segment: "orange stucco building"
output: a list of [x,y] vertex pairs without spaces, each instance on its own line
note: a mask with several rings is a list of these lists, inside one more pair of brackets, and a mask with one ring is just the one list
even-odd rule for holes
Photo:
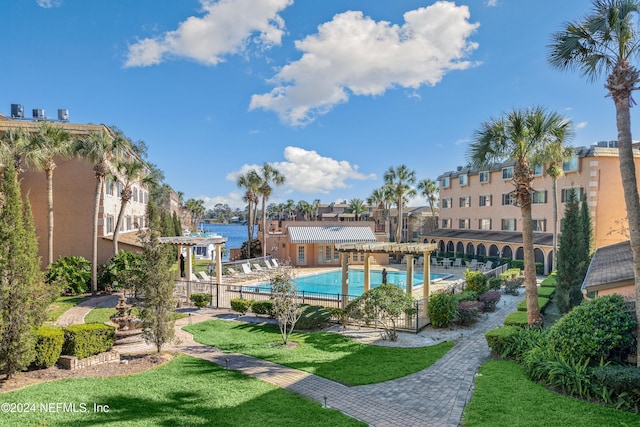
[[[80,256],[92,260],[92,240],[94,201],[96,181],[92,164],[85,160],[74,158],[55,158],[56,166],[53,175],[54,218],[54,259],[64,256]],[[30,201],[39,243],[39,254],[41,261],[41,266],[45,269],[47,262],[47,194],[45,173],[41,171],[25,170],[20,175],[22,196]],[[107,180],[100,202],[98,238],[98,262],[103,265],[113,256],[113,231],[120,208],[120,190],[123,185],[113,180]],[[137,239],[137,231],[146,227],[146,203],[148,199],[148,189],[143,184],[133,184],[133,196],[126,209],[119,236],[119,248],[126,250],[139,250]],[[31,133],[37,132],[40,124],[39,120],[18,120],[0,115],[0,138],[8,129],[21,128]],[[105,125],[75,124],[64,122],[52,122],[56,126],[61,127],[75,137],[87,135],[92,132],[105,131],[112,133]]]
[[[502,258],[523,259],[520,208],[513,205],[513,162],[507,162],[484,169],[474,169],[463,167],[441,174],[438,178],[440,189],[439,229],[421,236],[421,242],[436,243],[440,251]],[[604,141],[588,147],[576,147],[574,156],[563,164],[564,175],[557,181],[558,203],[558,234],[561,229],[561,221],[565,208],[565,201],[569,191],[576,191],[580,199],[585,194],[591,215],[594,232],[594,243],[596,248],[616,243],[628,239],[625,229],[626,212],[619,166],[617,143],[613,141]],[[534,168],[532,216],[534,224],[534,243],[536,262],[543,262],[545,274],[552,270],[553,221],[552,178],[546,174],[544,165],[539,165]],[[640,164],[640,150],[636,147],[634,153],[637,169]]]

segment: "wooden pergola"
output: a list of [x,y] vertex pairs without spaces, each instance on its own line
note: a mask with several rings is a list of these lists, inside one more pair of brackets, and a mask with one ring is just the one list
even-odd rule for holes
[[424,256],[423,269],[423,297],[428,299],[430,284],[430,254],[437,250],[437,245],[431,243],[427,244],[423,243],[404,243],[376,242],[374,243],[347,243],[335,244],[335,248],[341,253],[342,275],[342,284],[343,306],[347,305],[348,285],[348,261],[349,257],[344,255],[351,253],[364,253],[364,292],[370,290],[370,255],[375,253],[396,254],[401,254],[406,256],[406,292],[411,295],[413,290],[413,281],[414,267],[413,258],[416,256]]

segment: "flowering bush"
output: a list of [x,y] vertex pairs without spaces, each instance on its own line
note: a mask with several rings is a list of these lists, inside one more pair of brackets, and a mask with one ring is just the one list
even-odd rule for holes
[[479,301],[464,301],[459,303],[456,309],[457,311],[457,320],[459,324],[464,325],[469,325],[475,322],[480,316],[482,312],[483,303]]
[[484,293],[479,296],[478,300],[483,303],[483,312],[491,312],[495,311],[496,306],[500,299],[501,295],[499,291],[495,290],[491,290]]

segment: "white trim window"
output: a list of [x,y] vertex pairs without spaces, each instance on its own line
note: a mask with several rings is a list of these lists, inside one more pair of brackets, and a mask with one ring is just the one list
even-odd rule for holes
[[504,180],[508,180],[513,179],[513,166],[509,167],[502,168],[502,179]]
[[579,168],[579,159],[577,155],[572,157],[568,160],[564,162],[563,161],[562,168],[563,172],[567,173],[572,172],[577,172]]
[[482,183],[489,183],[490,181],[490,175],[489,171],[483,171],[479,172],[479,182]]
[[459,175],[458,180],[459,178],[459,184],[460,186],[464,186],[468,185],[468,175],[466,174],[461,174],[463,175]]
[[502,194],[502,205],[514,205],[516,200],[516,196],[515,193],[504,193],[506,194]]
[[543,165],[541,164],[537,164],[532,166],[532,171],[534,176],[542,176],[543,174]]
[[443,177],[441,180],[441,188],[449,188],[450,186],[450,181],[449,177]]
[[441,228],[446,229],[451,229],[452,227],[452,219],[450,218],[443,218],[441,221],[442,225]]

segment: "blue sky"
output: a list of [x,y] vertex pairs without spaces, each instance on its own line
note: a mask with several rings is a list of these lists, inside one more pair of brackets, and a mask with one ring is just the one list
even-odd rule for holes
[[[22,104],[28,117],[33,108],[44,108],[48,117],[57,118],[57,108],[68,108],[71,122],[115,125],[133,140],[142,140],[149,146],[149,160],[165,172],[165,181],[187,198],[203,198],[208,208],[219,202],[242,208],[242,192],[235,184],[238,174],[269,161],[285,174],[288,184],[276,189],[269,202],[320,199],[322,203],[364,198],[383,185],[383,173],[391,166],[407,165],[420,179],[431,178],[465,163],[468,144],[481,123],[515,108],[542,106],[570,117],[577,127],[573,145],[589,145],[600,140],[616,139],[615,112],[612,100],[605,97],[604,81],[589,82],[578,74],[553,70],[545,58],[551,34],[568,21],[578,20],[591,10],[590,1],[522,0],[470,0],[454,2],[367,0],[191,0],[169,1],[145,0],[24,0],[1,2],[0,23],[5,35],[0,62],[0,113],[10,116],[10,104]],[[420,198],[411,205],[426,204]]]

